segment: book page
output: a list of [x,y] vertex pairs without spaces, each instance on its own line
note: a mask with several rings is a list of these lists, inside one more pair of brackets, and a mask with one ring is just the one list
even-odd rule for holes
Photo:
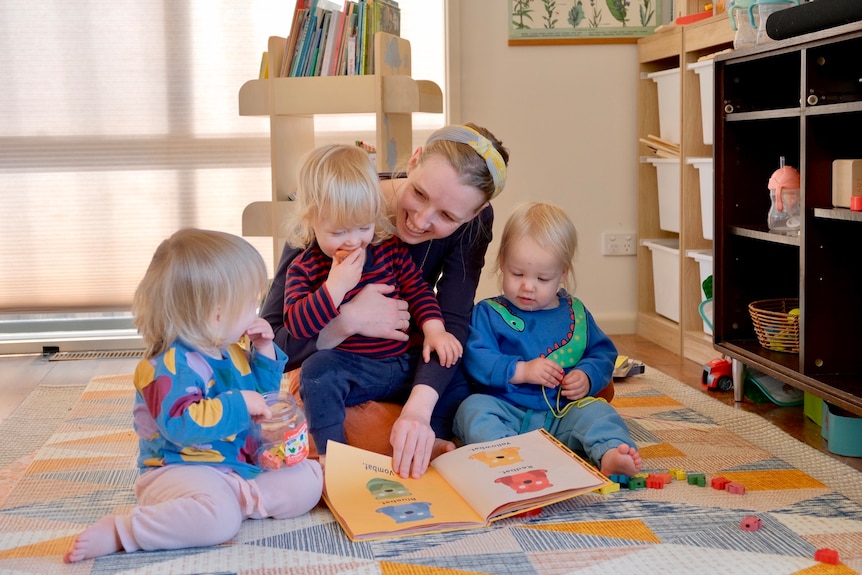
[[330,441],[327,447],[324,500],[351,540],[361,540],[472,527],[483,527],[486,522],[447,483],[433,467],[420,479],[404,479],[393,472],[391,457]]
[[490,520],[496,519],[588,492],[610,483],[608,479],[541,428],[524,434],[489,442],[466,445],[436,458],[431,464],[447,481],[458,492],[466,499],[479,515]]

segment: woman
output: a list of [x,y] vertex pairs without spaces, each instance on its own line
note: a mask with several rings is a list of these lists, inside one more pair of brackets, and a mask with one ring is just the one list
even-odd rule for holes
[[[463,346],[467,338],[472,307],[486,252],[492,236],[493,214],[490,202],[505,186],[509,152],[491,132],[472,124],[447,126],[434,132],[423,147],[418,148],[408,161],[406,173],[381,176],[383,193],[388,200],[395,232],[409,247],[410,254],[422,270],[423,277],[435,289],[447,330],[456,336]],[[393,453],[393,469],[403,477],[420,477],[426,470],[431,457],[454,447],[450,441],[452,420],[459,404],[470,392],[459,363],[447,369],[434,360],[424,364],[417,356],[413,386],[389,437]],[[276,342],[289,356],[287,371],[297,368],[316,350],[333,348],[350,335],[406,340],[410,337],[404,330],[411,324],[406,302],[386,296],[394,289],[385,285],[370,285],[339,309],[340,315],[331,321],[315,339],[300,339],[292,336],[284,322],[284,284],[287,266],[302,250],[286,245],[261,314],[273,327]]]

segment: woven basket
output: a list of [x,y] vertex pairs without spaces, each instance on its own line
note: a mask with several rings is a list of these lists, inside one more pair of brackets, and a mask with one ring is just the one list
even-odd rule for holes
[[[754,301],[749,304],[749,310],[759,342],[764,348],[774,351],[789,353],[799,353],[799,316],[798,312],[799,300],[795,298],[779,298]],[[790,310],[798,310],[791,315]]]

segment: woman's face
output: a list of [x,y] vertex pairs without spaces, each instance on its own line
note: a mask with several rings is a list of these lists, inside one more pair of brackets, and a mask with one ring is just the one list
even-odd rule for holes
[[456,170],[442,157],[435,155],[427,156],[421,164],[416,163],[418,151],[411,159],[411,164],[406,183],[397,187],[395,201],[395,216],[396,234],[407,244],[417,244],[429,240],[447,237],[461,225],[476,216],[485,204],[482,194],[478,189],[460,182]]

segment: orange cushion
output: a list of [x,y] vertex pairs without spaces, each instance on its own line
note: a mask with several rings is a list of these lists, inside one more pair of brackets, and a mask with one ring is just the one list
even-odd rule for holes
[[[350,445],[381,454],[391,456],[392,450],[389,440],[391,429],[400,414],[402,406],[398,404],[386,402],[369,401],[359,405],[347,407],[345,417],[345,432],[347,441]],[[295,397],[298,403],[302,405],[299,390],[299,368],[288,373],[288,389]],[[597,395],[610,403],[614,396],[614,385],[613,381]],[[311,458],[317,458],[317,450],[310,438],[310,454]]]
[[[345,433],[348,444],[370,451],[391,456],[393,451],[389,441],[391,429],[400,414],[402,406],[394,403],[370,401],[359,405],[348,407],[345,414]],[[299,392],[299,368],[288,373],[288,391],[295,396],[300,407],[302,403]],[[310,447],[310,457],[317,459],[317,451],[312,438],[309,437]]]

